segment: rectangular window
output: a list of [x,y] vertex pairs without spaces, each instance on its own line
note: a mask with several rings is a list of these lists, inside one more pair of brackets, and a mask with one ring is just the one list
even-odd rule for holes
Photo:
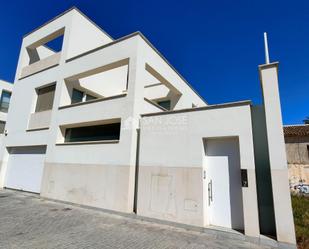
[[90,126],[79,127],[73,128],[69,128],[65,130],[65,142],[79,142],[92,141],[113,140],[119,140],[120,134],[120,123],[112,123],[114,124],[109,124]]
[[0,111],[5,112],[7,113],[8,111],[11,95],[11,92],[10,92],[3,90],[1,96]]
[[93,100],[94,99],[98,99],[96,97],[88,94],[86,94],[86,101]]
[[37,101],[36,105],[35,112],[39,112],[49,110],[51,110],[53,106],[53,103],[55,91],[55,85],[51,85],[51,86],[41,88],[37,90]]
[[93,96],[82,91],[78,90],[74,88],[73,89],[72,91],[71,104],[83,102],[89,101],[98,98],[94,96]]
[[5,129],[6,122],[2,121],[0,121],[0,134],[3,134]]
[[167,110],[170,110],[171,108],[171,101],[169,100],[165,100],[163,101],[159,101],[156,103]]
[[72,93],[71,104],[82,102],[83,100],[84,93],[83,92],[73,88]]

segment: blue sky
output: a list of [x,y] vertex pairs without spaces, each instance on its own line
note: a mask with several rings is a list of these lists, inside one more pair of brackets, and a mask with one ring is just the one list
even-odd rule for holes
[[261,93],[257,66],[264,63],[263,32],[268,31],[271,61],[279,61],[279,81],[284,124],[291,124],[300,123],[309,113],[309,1],[252,1],[246,0],[230,1],[175,1],[137,1],[131,0],[123,1],[83,0],[78,1],[68,0],[38,1],[34,0],[20,1],[2,1],[0,9],[0,78],[13,82],[20,47],[23,35],[29,32],[72,6],[76,6],[114,38],[118,38],[138,30],[142,32],[171,63],[210,104],[250,99],[256,104],[261,103]]

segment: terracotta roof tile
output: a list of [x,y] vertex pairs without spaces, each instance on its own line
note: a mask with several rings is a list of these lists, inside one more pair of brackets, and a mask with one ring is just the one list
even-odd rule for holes
[[284,135],[285,137],[298,136],[309,136],[309,125],[287,125],[289,126],[284,126]]

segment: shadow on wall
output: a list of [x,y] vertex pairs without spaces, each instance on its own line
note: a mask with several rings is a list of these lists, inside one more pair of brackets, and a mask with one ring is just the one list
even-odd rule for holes
[[276,236],[275,219],[274,213],[273,200],[271,178],[269,158],[268,147],[268,143],[266,129],[265,113],[262,105],[258,106],[252,106],[251,110],[252,120],[253,141],[254,145],[255,166],[256,172],[257,188],[259,215],[260,232],[265,235],[272,236]]

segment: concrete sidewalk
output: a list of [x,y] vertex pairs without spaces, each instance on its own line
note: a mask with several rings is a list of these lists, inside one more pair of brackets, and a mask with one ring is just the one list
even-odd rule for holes
[[172,226],[155,223],[109,213],[51,201],[39,198],[37,195],[8,190],[0,190],[0,248],[11,249],[19,249],[23,248],[28,249],[49,249],[53,248],[57,249],[104,248],[130,248],[134,249],[143,248],[217,248],[221,249],[234,248],[272,248],[269,246],[259,246],[255,244],[244,240],[221,236],[217,236],[216,232],[208,233],[188,230]]

